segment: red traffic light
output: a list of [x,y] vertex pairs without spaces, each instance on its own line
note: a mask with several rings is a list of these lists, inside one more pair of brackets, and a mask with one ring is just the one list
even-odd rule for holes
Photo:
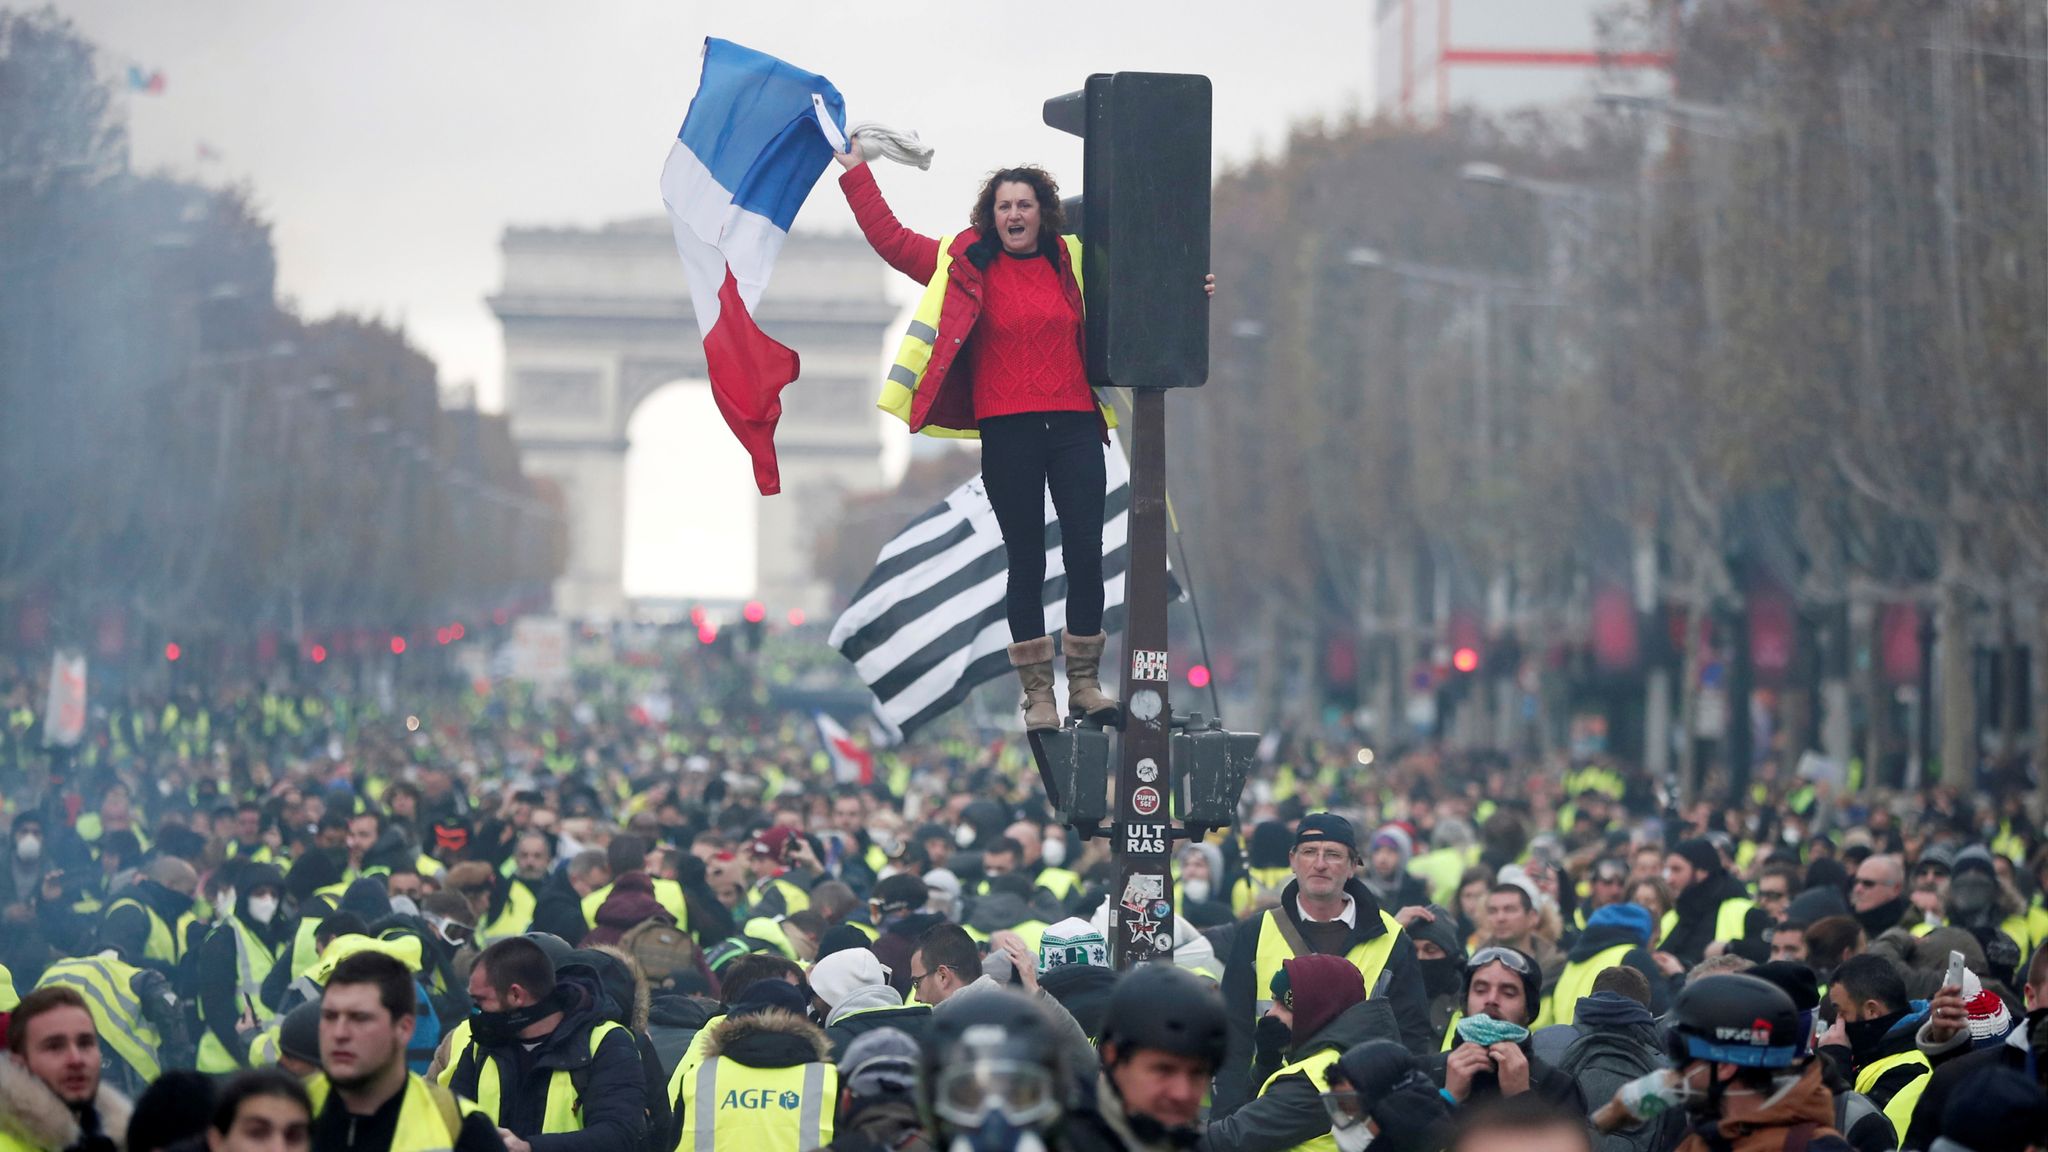
[[759,624],[765,620],[767,612],[765,605],[761,601],[755,600],[746,603],[743,609],[744,619],[751,624]]
[[180,645],[174,642],[170,642],[165,645],[164,654],[166,660],[174,663],[180,660],[182,654],[182,650]]
[[792,609],[787,616],[789,626],[793,628],[798,628],[803,626],[806,620],[806,615],[802,609]]
[[436,630],[436,639],[438,644],[445,646],[452,642],[452,633],[449,628],[443,627]]
[[1480,659],[1478,651],[1473,647],[1457,647],[1452,656],[1452,666],[1455,671],[1464,674],[1471,674],[1479,669]]
[[717,640],[717,630],[716,625],[708,621],[698,627],[697,634],[700,644],[707,646],[712,645]]
[[1190,686],[1198,689],[1207,687],[1211,681],[1211,673],[1209,668],[1202,664],[1195,664],[1188,669],[1187,679]]
[[452,640],[456,641],[460,641],[464,639],[466,634],[466,629],[462,623],[456,622],[450,626],[449,632]]
[[403,654],[406,650],[407,646],[405,639],[401,636],[394,635],[390,641],[390,650],[395,655]]
[[324,645],[316,643],[310,647],[309,655],[311,662],[317,664],[324,663],[328,655],[328,650]]

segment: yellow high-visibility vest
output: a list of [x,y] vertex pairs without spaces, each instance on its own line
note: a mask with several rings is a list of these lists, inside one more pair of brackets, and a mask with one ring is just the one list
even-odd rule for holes
[[160,1054],[161,1036],[143,1013],[141,1002],[134,990],[133,981],[143,970],[107,955],[61,958],[47,968],[36,987],[68,986],[81,994],[93,1019],[102,1045],[126,1063],[143,1083],[155,1080],[161,1073]]
[[[1326,1071],[1340,1059],[1341,1053],[1337,1048],[1322,1048],[1298,1061],[1284,1065],[1265,1081],[1260,1090],[1261,1096],[1282,1078],[1292,1075],[1306,1075],[1318,1095],[1329,1090]],[[1290,1152],[1338,1152],[1333,1134],[1327,1131],[1322,1135],[1294,1146]]]
[[147,959],[168,965],[175,965],[182,958],[182,949],[170,926],[153,908],[131,895],[114,900],[108,907],[106,915],[110,916],[117,910],[125,906],[133,906],[143,911],[147,917],[149,929],[143,955]]
[[486,946],[499,940],[524,934],[530,930],[537,900],[528,886],[515,880],[510,883],[505,901],[498,915],[487,923],[478,926],[477,936]]
[[1568,963],[1561,972],[1533,1027],[1575,1023],[1576,1000],[1591,994],[1593,983],[1600,972],[1621,965],[1625,956],[1636,946],[1631,943],[1622,943],[1607,948],[1584,961]]
[[[417,1074],[408,1073],[395,1131],[385,1152],[450,1152],[458,1138],[463,1118],[483,1111],[475,1104],[457,1097],[445,1088],[427,1081]],[[312,1106],[313,1115],[318,1118],[326,1103],[332,1087],[323,1073],[314,1073],[305,1084]]]
[[682,1087],[690,1102],[676,1152],[711,1152],[728,1149],[743,1149],[758,1152],[804,1152],[821,1147],[833,1138],[833,1121],[838,1101],[838,1076],[835,1066],[821,1061],[780,1068],[754,1068],[727,1057],[711,1057],[692,1070]]
[[[1262,1016],[1271,1005],[1270,992],[1272,978],[1280,971],[1284,962],[1307,951],[1305,946],[1297,948],[1298,933],[1293,923],[1277,908],[1264,913],[1255,958],[1255,986],[1256,1014]],[[1354,947],[1345,958],[1360,971],[1368,998],[1373,996],[1402,927],[1393,917],[1381,910],[1383,933]]]
[[[230,915],[227,921],[213,930],[231,932],[235,948],[237,1006],[251,1012],[259,1025],[268,1022],[275,1014],[261,1000],[262,985],[278,959],[236,916]],[[199,1071],[210,1073],[232,1072],[244,1066],[246,1053],[230,1053],[210,1028],[203,1032],[198,1048],[196,1064]],[[203,1002],[198,1006],[202,1027],[206,1024]]]
[[[572,1073],[565,1069],[557,1069],[549,1076],[541,1134],[558,1134],[582,1130],[582,1103],[575,1090]],[[475,1058],[481,1061],[476,1080],[476,1105],[496,1123],[501,1116],[502,1092],[500,1071],[496,1059],[477,1053]],[[622,1026],[614,1022],[604,1021],[593,1027],[590,1033],[590,1053],[593,1059],[605,1037],[614,1033],[630,1036]]]
[[1932,1072],[1931,1062],[1918,1049],[1879,1058],[1859,1071],[1855,1083],[1856,1090],[1877,1102],[1871,1092],[1883,1075],[1896,1067],[1916,1065],[1921,1069],[1920,1073],[1881,1104],[1881,1109],[1892,1122],[1895,1131],[1903,1133],[1908,1129],[1915,1109]]
[[[678,929],[688,931],[687,906],[679,882],[655,877],[652,882],[654,896],[657,902],[675,918]],[[594,927],[596,913],[611,893],[614,885],[607,884],[582,898],[581,907],[586,924]],[[786,911],[797,911],[808,906],[807,899],[803,905],[789,907]],[[527,917],[530,924],[532,914],[529,906]],[[511,899],[507,899],[507,908],[511,908]],[[531,905],[533,900],[529,897],[527,903]],[[524,888],[521,884],[514,888]]]
[[[936,271],[926,285],[885,380],[877,406],[907,424],[911,422],[915,398],[934,355],[942,309],[947,293],[952,256],[949,251],[955,236],[939,236]],[[1062,236],[1077,286],[1083,286],[1082,247],[1080,237]],[[925,435],[942,438],[978,439],[978,431],[972,428],[958,429],[929,424],[918,430]],[[1110,406],[1098,402],[1098,407],[1108,427],[1115,428],[1118,422]]]

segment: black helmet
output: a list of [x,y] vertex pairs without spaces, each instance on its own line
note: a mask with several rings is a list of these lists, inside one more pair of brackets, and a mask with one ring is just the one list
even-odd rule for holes
[[919,1083],[921,1111],[929,1128],[946,1132],[986,1132],[993,1137],[1050,1127],[1063,1110],[1069,1091],[1068,1074],[1059,1040],[1045,1014],[1029,997],[1001,988],[962,997],[932,1015],[921,1041],[923,1065]]
[[1667,1052],[1679,1066],[1694,1061],[1706,1061],[1752,1068],[1789,1068],[1798,1062],[1805,1048],[1800,1017],[1788,993],[1764,979],[1744,974],[1719,974],[1689,983],[1682,991],[1672,1012],[1673,1021],[1667,1037]]
[[1212,1070],[1224,1066],[1227,1043],[1227,1016],[1220,994],[1211,982],[1169,963],[1153,963],[1137,967],[1119,978],[1112,991],[1102,1023],[1098,1046],[1116,1043],[1124,1056],[1138,1049],[1158,1050],[1206,1062]]

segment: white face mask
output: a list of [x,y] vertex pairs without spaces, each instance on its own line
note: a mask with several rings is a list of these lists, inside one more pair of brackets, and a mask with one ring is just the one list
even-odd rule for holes
[[964,824],[956,829],[954,836],[956,844],[963,849],[972,845],[975,838],[975,831],[972,826]]
[[1062,867],[1067,857],[1067,846],[1064,837],[1047,839],[1043,844],[1041,853],[1043,862],[1048,866],[1055,867]]
[[1364,1152],[1374,1141],[1375,1135],[1366,1123],[1359,1123],[1346,1128],[1333,1130],[1332,1135],[1340,1152]]
[[268,925],[275,915],[280,901],[277,896],[252,896],[247,903],[247,911],[250,918],[259,924]]
[[1183,881],[1181,886],[1183,894],[1186,900],[1199,903],[1207,901],[1211,894],[1211,886],[1210,881],[1204,878],[1194,878]]
[[24,834],[16,841],[16,853],[18,858],[24,861],[34,861],[39,859],[42,847],[42,842],[39,836],[32,834]]
[[217,918],[224,921],[231,915],[236,903],[236,891],[230,887],[220,890],[216,897],[215,906]]

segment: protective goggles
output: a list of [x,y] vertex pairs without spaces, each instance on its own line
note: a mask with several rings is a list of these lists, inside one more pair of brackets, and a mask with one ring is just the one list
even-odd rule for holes
[[473,928],[436,913],[426,913],[423,918],[427,925],[439,939],[452,946],[460,947],[468,944],[474,940]]
[[1330,1120],[1333,1131],[1342,1131],[1366,1123],[1368,1105],[1360,1093],[1353,1090],[1333,1091],[1321,1093],[1321,1100]]
[[1530,958],[1515,950],[1496,946],[1481,949],[1468,960],[1464,968],[1467,973],[1475,972],[1489,964],[1498,963],[1521,976],[1530,977],[1535,976],[1537,971]]
[[1027,1127],[1053,1119],[1062,1108],[1052,1073],[1042,1065],[1012,1060],[983,1058],[949,1066],[940,1072],[933,1090],[933,1113],[958,1128],[976,1128],[998,1113],[1013,1126]]

